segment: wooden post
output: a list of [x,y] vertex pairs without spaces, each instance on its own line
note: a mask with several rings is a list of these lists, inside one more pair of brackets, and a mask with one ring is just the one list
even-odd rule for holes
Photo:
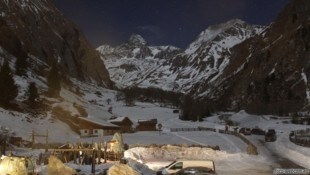
[[35,145],[34,141],[35,142],[34,130],[32,130],[32,149],[34,149],[34,143]]
[[48,129],[46,132],[46,145],[45,152],[48,152]]
[[7,139],[7,135],[5,135],[3,140],[2,143],[2,147],[3,145],[1,152],[2,155],[5,155],[6,153],[6,145]]
[[45,150],[47,153],[48,149],[48,132],[47,130],[46,135],[40,134],[35,134],[34,130],[32,130],[32,149],[34,149],[35,141],[35,137],[45,137],[46,139],[46,143]]
[[101,162],[101,146],[102,145],[98,144],[98,148],[97,152],[98,162],[96,163],[100,164]]
[[93,150],[92,153],[92,171],[93,175],[95,175],[95,150]]
[[104,142],[104,163],[108,162],[107,161],[107,142]]
[[78,152],[75,152],[74,150],[73,154],[74,164],[78,163],[77,162],[77,160],[76,162]]
[[161,135],[162,124],[160,122],[158,125],[159,135]]

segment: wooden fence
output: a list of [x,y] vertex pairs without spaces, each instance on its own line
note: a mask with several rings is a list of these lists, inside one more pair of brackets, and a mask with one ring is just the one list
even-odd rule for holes
[[104,160],[106,163],[106,160],[114,161],[118,161],[123,157],[123,153],[119,154],[110,151],[106,152],[102,150],[97,150],[86,148],[79,149],[71,148],[73,149],[70,148],[66,149],[49,149],[49,152],[42,153],[39,155],[39,159],[37,160],[37,164],[48,164],[48,158],[52,155],[56,156],[57,157],[62,161],[65,163],[72,161],[75,163],[88,165],[92,164],[94,158],[96,159],[95,163],[98,164],[103,163],[99,160]]
[[193,131],[199,131],[199,129],[197,128],[171,128],[170,131],[173,132],[186,131],[188,132]]
[[214,128],[200,127],[196,127],[198,128],[171,128],[170,131],[173,132],[188,131],[186,132],[195,131],[211,131],[216,132],[216,129]]

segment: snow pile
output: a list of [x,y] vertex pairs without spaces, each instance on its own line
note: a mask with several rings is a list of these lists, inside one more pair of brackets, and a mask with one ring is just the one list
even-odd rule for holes
[[64,165],[61,161],[54,156],[50,156],[49,161],[47,172],[47,175],[55,175],[59,174],[64,175],[71,175],[76,174],[76,171],[73,169]]
[[143,164],[147,166],[152,170],[156,171],[165,166],[166,166],[176,159],[201,160],[213,160],[215,163],[215,168],[218,174],[227,175],[231,173],[241,175],[255,174],[255,172],[260,172],[260,174],[271,174],[272,170],[271,161],[264,157],[259,155],[255,156],[248,155],[244,153],[228,153],[224,151],[216,151],[208,148],[192,147],[181,147],[168,145],[161,147],[152,147],[148,148],[138,147],[130,149],[126,151],[124,156],[129,159],[132,159]]
[[151,169],[146,165],[144,164],[131,159],[127,159],[128,163],[127,164],[135,170],[141,174],[151,175],[155,175],[156,173],[155,171]]
[[214,158],[218,156],[218,152],[210,148],[196,147],[181,147],[177,146],[167,145],[168,146],[156,147],[146,148],[142,147],[138,147],[128,150],[124,153],[124,157],[129,158],[130,158],[139,162],[145,162],[149,160],[160,159],[164,160],[183,159],[210,159]]

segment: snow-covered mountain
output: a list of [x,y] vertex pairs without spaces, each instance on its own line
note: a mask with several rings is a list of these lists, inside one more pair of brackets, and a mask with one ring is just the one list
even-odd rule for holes
[[137,46],[128,42],[111,50],[109,54],[101,52],[102,57],[111,75],[111,79],[120,87],[136,86],[141,87],[156,87],[166,90],[185,93],[204,102],[213,110],[236,110],[245,109],[250,112],[259,113],[287,114],[301,110],[309,110],[310,102],[310,95],[308,79],[310,75],[309,52],[309,32],[310,2],[305,0],[293,0],[284,9],[273,23],[266,27],[248,24],[240,20],[236,19],[217,25],[211,26],[200,34],[194,42],[190,44],[184,51],[180,50],[162,59],[155,57],[154,48],[160,48],[149,46],[146,41]]
[[114,48],[106,45],[101,46],[97,49],[101,54],[104,62],[108,69],[112,80],[115,81],[117,86],[121,88],[133,86],[146,87],[158,87],[167,90],[173,89],[173,80],[174,79],[170,80],[171,73],[169,70],[170,66],[166,65],[168,60],[176,55],[182,51],[180,49],[172,46],[149,46],[145,40],[139,35],[135,35],[137,34],[131,36],[127,42],[118,46]]
[[204,100],[211,101],[216,108],[233,110],[244,109],[253,113],[273,113],[282,115],[301,110],[309,110],[310,98],[309,88],[310,66],[309,59],[310,23],[309,19],[310,15],[310,1],[304,0],[292,0],[279,15],[275,21],[259,35],[257,35],[237,46],[231,51],[230,62],[218,78],[214,82],[203,81],[198,83],[191,91],[192,96],[199,97]]
[[252,25],[248,24],[243,21],[238,19],[234,19],[224,23],[212,26],[211,26],[200,34],[194,42],[190,44],[183,54],[179,54],[170,61],[171,65],[171,69],[174,73],[176,75],[175,82],[177,82],[178,87],[178,91],[189,92],[197,82],[211,82],[218,78],[218,76],[222,74],[223,70],[230,64],[231,58],[231,49],[238,44],[239,44],[247,39],[259,34],[263,28],[262,26]]
[[230,49],[236,45],[249,38],[260,33],[264,27],[254,25],[250,25],[238,19],[234,19],[222,24],[211,26],[200,34],[194,42],[190,44],[188,48],[184,51],[172,46],[149,46],[145,40],[140,35],[132,35],[127,42],[115,48],[106,45],[102,46],[97,49],[101,54],[113,81],[115,81],[117,86],[122,87],[138,86],[139,87],[157,87],[168,91],[187,92],[191,89],[193,85],[201,81],[211,81],[220,75],[223,70],[230,62]]

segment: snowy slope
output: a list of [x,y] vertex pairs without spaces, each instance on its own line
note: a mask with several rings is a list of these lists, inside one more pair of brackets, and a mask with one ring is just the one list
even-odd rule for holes
[[230,49],[245,40],[257,34],[262,30],[261,26],[250,25],[240,20],[236,19],[222,24],[211,26],[200,34],[194,42],[190,44],[188,48],[183,52],[176,48],[171,46],[149,46],[145,40],[140,35],[132,35],[128,42],[114,48],[104,45],[98,48],[97,51],[100,52],[113,81],[115,81],[117,86],[122,88],[131,86],[148,87],[155,87],[170,91],[187,92],[196,83],[202,81],[211,81],[217,78],[230,62]]
[[[62,89],[61,94],[63,100],[55,99],[48,99],[53,101],[53,106],[60,106],[75,115],[78,110],[74,107],[74,103],[82,106],[88,111],[88,117],[108,121],[112,115],[122,117],[127,116],[135,123],[140,119],[148,119],[157,118],[158,122],[163,124],[163,130],[160,135],[158,131],[152,132],[140,132],[123,134],[124,142],[131,146],[135,145],[146,146],[153,144],[168,144],[214,146],[219,146],[220,151],[216,151],[203,148],[174,148],[165,150],[148,150],[145,148],[132,148],[125,154],[129,157],[145,163],[138,166],[137,164],[131,165],[139,168],[143,174],[149,171],[145,166],[155,170],[167,164],[177,156],[186,158],[187,155],[191,158],[206,158],[214,160],[216,164],[216,169],[219,174],[271,174],[273,167],[279,167],[277,160],[271,154],[277,154],[285,158],[284,152],[288,153],[287,158],[304,167],[310,166],[307,162],[310,162],[308,149],[293,144],[288,141],[288,134],[291,130],[304,129],[308,126],[302,125],[282,124],[281,120],[272,119],[272,116],[257,116],[248,114],[243,111],[236,113],[231,113],[231,120],[238,122],[241,127],[253,127],[258,126],[264,129],[275,128],[279,134],[279,138],[275,143],[271,143],[267,146],[272,148],[266,153],[259,150],[260,155],[256,156],[251,156],[246,154],[246,144],[238,138],[231,135],[222,134],[215,132],[200,131],[196,132],[170,132],[170,128],[186,127],[185,128],[209,127],[217,129],[224,129],[224,124],[219,118],[220,114],[216,114],[202,122],[198,122],[182,121],[178,119],[178,114],[173,113],[173,109],[161,107],[157,104],[137,102],[135,106],[129,107],[125,106],[123,101],[116,101],[117,91],[105,89],[92,84],[87,84],[76,80],[72,80],[74,84],[78,86],[82,95],[78,95],[64,88]],[[24,113],[15,112],[1,109],[0,114],[1,130],[29,140],[32,129],[37,133],[45,133],[48,129],[49,137],[49,143],[64,143],[89,142],[87,143],[106,141],[110,140],[112,136],[85,138],[80,138],[77,133],[73,132],[69,126],[62,122],[53,118],[49,112],[45,115],[35,118]],[[35,157],[39,154],[31,150],[26,150],[14,149],[13,153],[19,155],[31,155]],[[82,165],[69,164],[69,166],[81,169],[83,173],[90,174],[90,166]],[[249,136],[249,139],[262,149],[259,143],[260,137]],[[98,171],[111,166],[111,164],[95,167]],[[46,166],[38,166],[37,171],[42,172],[46,171]],[[22,86],[23,82],[17,76],[16,83]],[[28,80],[39,82],[39,78],[31,77]],[[44,143],[45,139],[36,139],[36,142]],[[44,89],[44,78],[42,84],[38,83],[40,88]],[[112,114],[108,112],[108,108],[112,106]],[[108,105],[107,99],[111,99]],[[156,154],[160,151],[163,154]]]

